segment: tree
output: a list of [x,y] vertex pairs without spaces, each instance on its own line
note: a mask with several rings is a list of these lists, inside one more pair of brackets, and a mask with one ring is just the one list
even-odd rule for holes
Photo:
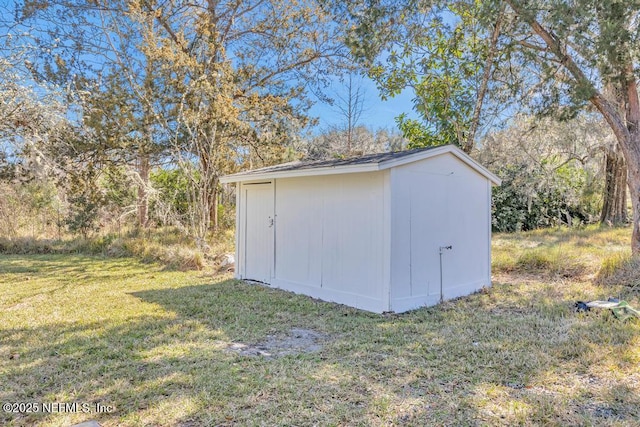
[[351,70],[347,75],[344,84],[344,93],[336,93],[334,104],[343,119],[343,126],[346,137],[346,154],[350,154],[354,149],[357,150],[360,148],[356,140],[356,128],[365,109],[365,94],[357,75]]
[[502,185],[493,189],[493,228],[498,231],[510,231],[525,230],[562,224],[568,225],[595,222],[599,216],[601,205],[601,196],[603,177],[602,160],[605,156],[607,145],[615,141],[606,124],[596,115],[582,114],[576,118],[562,123],[550,118],[540,118],[520,115],[511,120],[507,128],[490,132],[483,139],[474,155],[493,172],[502,178]]
[[195,208],[192,223],[196,236],[203,238],[217,212],[218,182],[219,176],[246,162],[253,166],[272,163],[287,155],[285,144],[305,123],[304,87],[337,59],[340,49],[338,42],[327,30],[328,17],[311,1],[292,3],[279,0],[263,0],[222,3],[211,0],[201,5],[178,1],[164,3],[161,7],[149,1],[134,2],[130,14],[139,22],[146,22],[144,55],[157,63],[164,76],[164,83],[174,95],[172,124],[172,151],[180,166],[189,173],[193,186],[191,201]]
[[314,137],[307,143],[305,157],[308,159],[326,159],[346,157],[356,155],[360,155],[401,150],[407,146],[407,141],[397,132],[381,129],[374,131],[364,126],[357,126],[349,132],[348,128],[333,127],[326,130]]
[[467,153],[473,148],[481,120],[487,118],[485,101],[497,52],[503,17],[501,9],[490,21],[491,28],[485,28],[482,21],[485,2],[425,2],[412,0],[403,2],[370,1],[364,3],[334,3],[341,16],[350,16],[353,22],[346,40],[357,59],[361,62],[378,85],[383,98],[392,97],[409,88],[414,94],[414,108],[421,120],[412,119],[403,114],[397,118],[398,126],[414,146],[438,145],[451,143],[459,145]]
[[603,204],[600,217],[600,222],[604,224],[614,225],[618,225],[627,223],[628,219],[627,211],[628,207],[627,200],[627,171],[623,156],[617,148],[617,143],[609,145],[605,158],[605,184],[603,194]]
[[[504,9],[504,15],[496,45],[500,53],[492,80],[508,89],[512,96],[519,95],[517,101],[536,111],[552,112],[561,117],[568,118],[590,105],[601,114],[615,135],[625,159],[628,174],[627,179],[633,211],[633,228],[631,246],[634,255],[640,255],[640,101],[637,90],[640,37],[637,27],[640,10],[640,3],[636,0],[622,2],[586,0],[548,2],[544,1],[498,0],[483,2],[427,2],[410,0],[401,4],[384,4],[380,1],[368,2],[367,13],[360,15],[354,33],[362,41],[368,34],[378,51],[389,42],[388,33],[382,32],[380,22],[397,17],[402,22],[417,22],[417,26],[408,27],[425,29],[428,39],[433,30],[429,25],[422,25],[420,18],[408,18],[400,13],[410,7],[437,17],[444,23],[444,5],[454,4],[457,8],[447,6],[446,11],[455,20],[463,20],[463,14],[457,11],[473,10],[476,5],[480,5],[477,22],[481,27],[482,40],[489,40],[488,36]],[[614,103],[604,94],[611,87],[615,98]],[[407,48],[411,48],[413,39],[408,37]]]
[[127,172],[125,175],[130,184],[135,187],[137,195],[135,202],[136,220],[138,226],[145,229],[148,225],[149,215],[150,174],[152,169],[167,153],[166,137],[154,127],[154,112],[147,106],[147,102],[153,102],[162,97],[161,89],[157,88],[150,70],[146,66],[142,76],[126,78],[122,76],[131,75],[133,70],[117,68],[109,70],[101,85],[90,92],[83,95],[79,101],[83,111],[82,125],[89,130],[93,143],[85,145],[84,149],[93,153],[93,159],[96,164],[101,164],[105,167],[124,166]]
[[[605,183],[603,193],[603,203],[600,218],[601,224],[614,225],[626,224],[628,222],[627,181],[627,170],[623,155],[618,141],[614,138],[604,144],[605,154],[604,159]],[[610,86],[603,91],[612,103],[617,102],[614,90]]]
[[47,142],[58,127],[66,122],[65,90],[51,83],[34,81],[30,71],[30,65],[35,57],[42,53],[30,35],[8,18],[12,13],[8,10],[0,6],[0,161],[0,174],[9,179],[26,171],[43,176],[50,166],[42,156],[38,146]]
[[80,233],[84,239],[88,238],[92,232],[98,229],[99,210],[104,206],[105,202],[104,195],[98,185],[97,180],[97,171],[92,165],[88,165],[85,169],[75,171],[69,175],[69,179],[68,184],[70,192],[69,200],[69,214],[66,222],[70,231]]
[[[514,14],[514,25],[510,35],[512,44],[531,57],[545,70],[545,78],[556,68],[553,80],[563,92],[558,92],[558,104],[564,102],[570,107],[581,107],[587,102],[600,112],[613,131],[624,155],[628,173],[627,181],[631,197],[633,216],[633,228],[631,246],[634,255],[640,255],[640,103],[637,86],[638,45],[640,34],[635,30],[640,11],[640,3],[633,1],[626,2],[581,0],[573,2],[561,2],[551,10],[542,4],[521,2],[517,0],[505,0]],[[616,101],[612,102],[604,95],[607,87],[613,87]]]
[[[125,2],[88,2],[80,0],[65,2],[30,2],[16,3],[15,10],[7,11],[7,24],[21,35],[22,49],[33,54],[16,63],[15,69],[20,69],[20,62],[24,63],[29,75],[26,80],[31,85],[64,87],[65,116],[80,133],[90,137],[63,141],[61,150],[48,150],[54,154],[58,151],[81,158],[80,163],[91,161],[94,167],[109,167],[115,163],[126,165],[138,191],[137,208],[138,225],[145,227],[148,215],[147,187],[151,159],[162,151],[162,139],[153,134],[149,112],[135,92],[141,88],[149,92],[155,89],[145,70],[150,71],[147,63],[139,57],[135,44],[143,42],[136,30],[121,12]],[[74,164],[58,155],[57,161]],[[78,142],[77,146],[69,147],[71,142]]]
[[[93,1],[74,0],[24,5],[25,18],[47,20],[42,40],[52,46],[55,39],[64,39],[63,49],[56,49],[39,64],[39,75],[47,74],[68,82],[80,93],[91,93],[79,101],[86,124],[97,138],[95,148],[111,160],[135,165],[137,173],[139,223],[144,225],[148,216],[148,184],[153,158],[162,159],[180,168],[189,181],[190,230],[200,243],[216,220],[219,176],[242,167],[269,164],[290,155],[287,145],[307,123],[305,89],[318,83],[322,76],[340,60],[341,47],[327,16],[312,0],[292,3],[280,0],[255,0],[190,2],[179,0]],[[104,61],[97,69],[88,62],[97,55]]]
[[366,93],[363,84],[362,75],[356,72],[354,67],[350,67],[345,75],[341,75],[339,89],[334,91],[333,98],[327,101],[339,114],[341,122],[323,129],[299,149],[307,159],[322,159],[366,154],[382,152],[386,150],[398,150],[406,147],[407,141],[396,131],[384,129],[372,129],[359,124],[362,116],[366,109],[365,104]]

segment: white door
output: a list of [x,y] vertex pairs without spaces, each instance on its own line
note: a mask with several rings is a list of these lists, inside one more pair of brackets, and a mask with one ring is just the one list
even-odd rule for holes
[[273,187],[271,183],[261,183],[257,184],[243,184],[246,211],[245,218],[245,233],[244,246],[245,250],[244,269],[244,278],[269,283],[273,277],[274,259],[274,233],[275,229],[274,214],[274,200]]

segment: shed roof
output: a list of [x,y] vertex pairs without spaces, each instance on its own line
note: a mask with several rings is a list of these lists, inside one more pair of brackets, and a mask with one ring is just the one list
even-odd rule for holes
[[452,154],[496,185],[500,185],[501,180],[458,148],[452,145],[429,147],[402,151],[373,154],[350,158],[309,161],[296,161],[233,174],[224,176],[219,180],[223,183],[234,182],[243,182],[267,179],[351,173],[377,171],[418,161],[448,153]]

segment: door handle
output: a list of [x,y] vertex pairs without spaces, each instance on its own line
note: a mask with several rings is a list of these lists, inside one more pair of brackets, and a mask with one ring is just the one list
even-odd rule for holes
[[274,218],[270,217],[268,219],[268,226],[269,228],[273,227],[274,223]]

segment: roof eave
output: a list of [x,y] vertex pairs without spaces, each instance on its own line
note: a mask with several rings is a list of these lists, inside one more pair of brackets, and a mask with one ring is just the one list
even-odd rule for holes
[[419,153],[396,159],[390,160],[380,163],[380,170],[387,169],[422,160],[448,153],[451,153],[477,172],[487,178],[492,184],[497,186],[501,185],[501,179],[474,160],[462,150],[452,145],[447,145],[438,147]]
[[316,176],[353,173],[371,172],[380,170],[379,163],[364,164],[315,168],[311,168],[291,170],[281,171],[275,171],[260,173],[240,173],[224,176],[220,178],[220,183],[244,182],[261,181],[269,179],[288,178],[310,176]]

